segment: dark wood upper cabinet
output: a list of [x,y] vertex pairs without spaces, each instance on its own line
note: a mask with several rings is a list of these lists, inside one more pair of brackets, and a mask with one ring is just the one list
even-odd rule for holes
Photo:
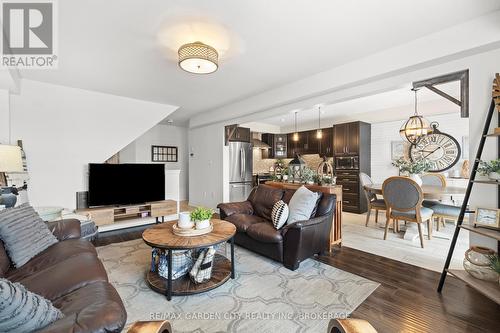
[[264,143],[268,144],[271,148],[262,150],[262,159],[264,159],[275,158],[274,145],[274,136],[276,135],[269,133],[263,133],[261,139]]
[[362,137],[366,136],[366,132],[370,125],[362,122],[354,122],[342,124],[334,125],[333,129],[333,133],[334,155],[360,155],[360,146],[362,145],[361,141]]
[[229,138],[229,141],[232,142],[234,141],[239,142],[250,142],[251,135],[250,130],[250,128],[239,127],[235,127],[237,128],[233,132],[232,130],[232,134]]
[[322,131],[322,139],[318,141],[319,147],[318,152],[320,156],[329,156],[327,157],[333,156],[333,127],[328,127],[330,128],[323,128]]
[[346,154],[347,132],[348,131],[347,124],[341,124],[339,125],[335,125],[333,128],[333,137],[334,151],[334,155],[344,155]]
[[346,147],[347,147],[346,151],[348,155],[359,155],[360,137],[360,122],[355,122],[346,124],[347,126]]

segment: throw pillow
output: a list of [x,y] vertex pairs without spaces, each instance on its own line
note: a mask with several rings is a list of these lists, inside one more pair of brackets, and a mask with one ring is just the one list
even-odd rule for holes
[[0,332],[32,332],[43,328],[63,317],[62,311],[54,307],[50,301],[39,295],[25,289],[25,287],[18,283],[13,283],[6,279],[0,278]]
[[294,194],[290,200],[289,205],[289,216],[287,222],[289,224],[299,221],[304,220],[309,220],[314,209],[318,198],[318,193],[313,192],[308,189],[304,186],[301,186]]
[[10,208],[0,211],[0,238],[3,242],[9,256],[15,267],[18,268],[25,264],[32,258],[52,245],[58,242],[57,238],[53,235],[44,222],[29,204],[24,204],[17,207]]
[[288,206],[284,201],[280,200],[274,204],[271,215],[272,222],[274,227],[278,230],[284,226],[288,219],[289,215],[289,210]]

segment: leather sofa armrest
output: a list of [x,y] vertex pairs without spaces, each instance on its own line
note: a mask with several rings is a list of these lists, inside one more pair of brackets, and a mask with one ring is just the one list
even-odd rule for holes
[[327,222],[332,219],[332,215],[330,214],[326,215],[325,215],[307,220],[298,221],[284,227],[283,231],[290,229],[301,229],[305,227],[313,226],[319,224]]
[[221,203],[216,207],[219,208],[220,212],[221,219],[223,219],[234,214],[240,214],[253,215],[254,210],[252,205],[250,201],[245,201],[241,202],[225,203]]
[[47,222],[46,223],[49,229],[60,242],[67,239],[76,239],[81,237],[81,232],[80,221],[77,219],[64,219],[62,220]]

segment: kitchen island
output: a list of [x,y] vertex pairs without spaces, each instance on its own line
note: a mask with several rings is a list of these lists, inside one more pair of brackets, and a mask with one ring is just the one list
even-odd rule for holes
[[332,223],[332,227],[330,237],[330,253],[333,246],[336,245],[341,246],[341,242],[342,208],[342,185],[330,185],[332,186],[313,185],[294,183],[271,181],[269,181],[264,184],[278,188],[287,189],[296,189],[303,185],[311,191],[320,192],[328,194],[336,194],[336,204]]

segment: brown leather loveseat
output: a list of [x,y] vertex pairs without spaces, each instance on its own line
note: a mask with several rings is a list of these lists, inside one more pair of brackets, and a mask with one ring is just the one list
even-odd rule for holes
[[51,301],[64,314],[63,318],[44,328],[41,332],[121,332],[126,322],[126,312],[120,297],[114,287],[110,284],[105,270],[97,255],[95,248],[90,242],[80,239],[80,221],[71,219],[47,223],[50,228],[59,241],[33,258],[29,262],[17,269],[13,267],[1,241],[0,242],[0,277],[4,277],[13,282],[19,282],[29,290],[43,296]]
[[265,185],[260,185],[254,188],[246,201],[233,203],[222,203],[217,206],[220,210],[221,218],[236,225],[237,232],[234,239],[235,243],[253,251],[281,262],[289,269],[296,270],[302,261],[314,255],[329,250],[329,237],[332,224],[332,218],[336,199],[336,195],[319,193],[320,195],[310,219],[289,224],[277,231],[271,221],[271,213],[273,206],[277,201],[282,200],[288,204],[295,190],[288,189],[284,190]]

